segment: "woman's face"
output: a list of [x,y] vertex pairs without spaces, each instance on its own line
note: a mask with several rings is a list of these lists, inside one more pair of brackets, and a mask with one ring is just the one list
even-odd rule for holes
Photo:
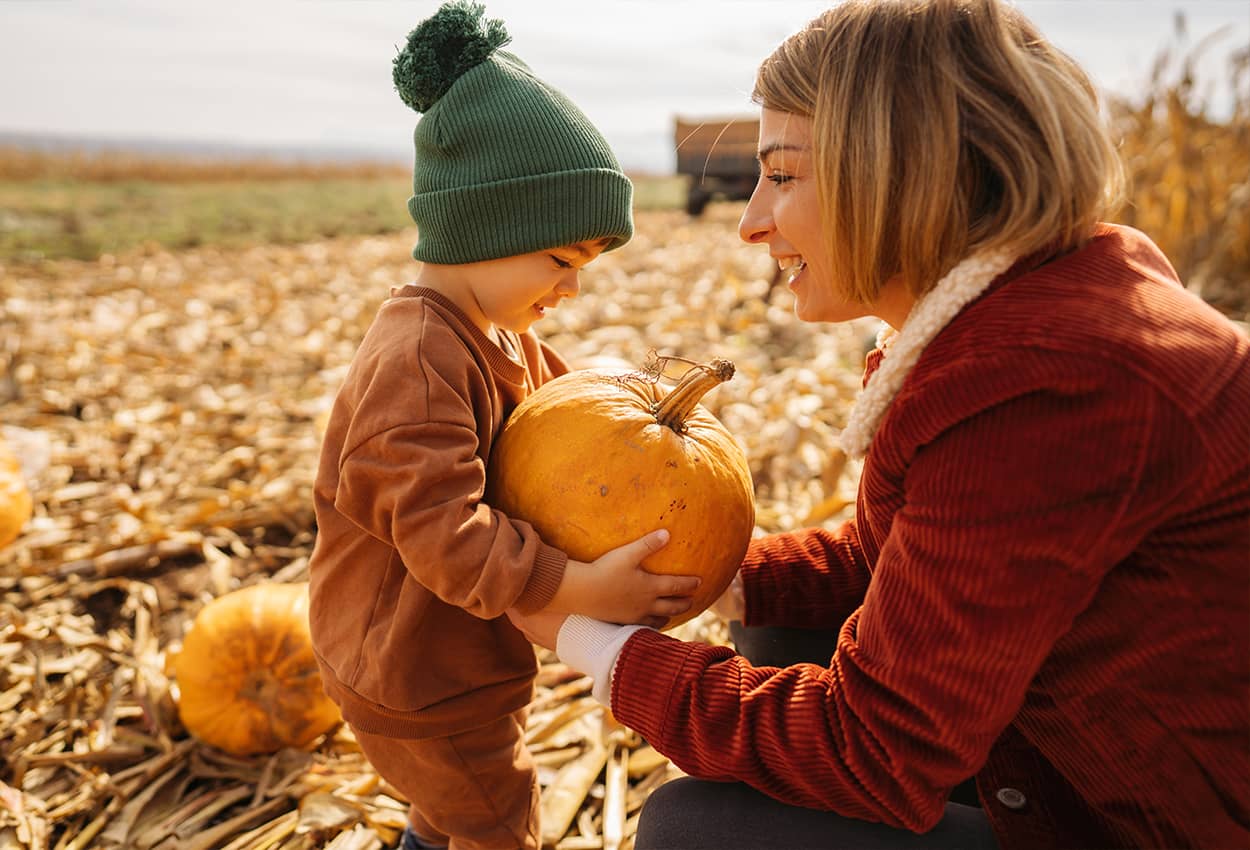
[[740,236],[745,242],[767,244],[770,254],[789,275],[789,287],[796,295],[795,314],[804,321],[844,321],[868,315],[866,307],[839,296],[828,253],[821,212],[819,207],[812,149],[812,126],[809,118],[765,108],[761,111],[759,146],[760,174],[758,182],[740,222]]

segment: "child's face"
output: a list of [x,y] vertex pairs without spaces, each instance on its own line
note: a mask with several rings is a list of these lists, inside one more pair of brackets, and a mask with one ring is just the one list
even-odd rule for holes
[[575,297],[580,290],[579,271],[601,254],[610,240],[605,238],[472,264],[469,282],[473,297],[482,317],[490,324],[522,334],[548,310],[557,306],[562,299]]

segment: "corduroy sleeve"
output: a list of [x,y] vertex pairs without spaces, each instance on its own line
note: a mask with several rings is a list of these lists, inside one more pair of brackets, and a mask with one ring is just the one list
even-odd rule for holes
[[618,657],[613,681],[612,712],[693,777],[745,782],[778,799],[923,832],[938,823],[951,788],[975,772],[1023,702],[1026,690],[1054,645],[1091,602],[1106,571],[1136,545],[1144,525],[1186,485],[1194,467],[1161,446],[1198,446],[1183,417],[1129,375],[1105,373],[1073,394],[1032,391],[976,411],[933,438],[912,459],[905,483],[906,506],[895,514],[863,604],[843,625],[830,667],[755,668],[728,650],[686,643],[646,630],[632,635]]
[[744,624],[750,626],[780,626],[830,630],[838,628],[850,613],[861,604],[868,585],[870,573],[860,545],[854,521],[849,521],[833,532],[818,528],[771,535],[752,540],[741,568],[745,609]]

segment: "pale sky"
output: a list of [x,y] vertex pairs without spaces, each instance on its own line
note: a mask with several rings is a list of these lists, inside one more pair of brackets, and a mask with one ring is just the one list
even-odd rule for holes
[[[407,160],[416,115],[401,102],[390,84],[391,59],[411,28],[438,8],[431,0],[0,0],[0,132],[235,144],[302,149],[337,148]],[[627,169],[668,173],[673,167],[672,116],[753,114],[748,97],[756,65],[783,39],[828,6],[830,0],[486,0],[487,16],[502,18],[514,40],[508,48],[579,104],[606,134]],[[1057,44],[1082,63],[1102,88],[1117,92],[1141,88],[1160,49],[1171,42],[1175,13],[1186,14],[1190,43],[1227,25],[1230,29],[1209,54],[1209,78],[1224,85],[1229,77],[1222,63],[1232,49],[1250,44],[1250,3],[1245,0],[1017,0],[1017,4]]]

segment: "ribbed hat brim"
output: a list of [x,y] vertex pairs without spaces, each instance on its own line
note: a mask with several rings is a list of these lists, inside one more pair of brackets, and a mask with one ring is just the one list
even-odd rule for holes
[[417,260],[437,264],[457,264],[498,258],[608,237],[613,240],[605,250],[611,250],[627,242],[633,234],[631,181],[619,171],[604,168],[574,170],[530,176],[411,196],[408,202],[409,211],[418,228],[418,241],[411,255]]

